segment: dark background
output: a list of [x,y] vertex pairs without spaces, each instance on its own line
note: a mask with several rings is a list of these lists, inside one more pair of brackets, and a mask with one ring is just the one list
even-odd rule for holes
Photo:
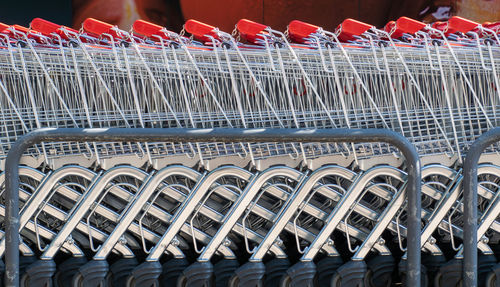
[[62,25],[71,26],[72,22],[72,5],[70,0],[52,0],[48,1],[34,0],[3,0],[0,6],[0,22],[7,24],[19,24],[24,26],[28,26],[32,19],[38,17],[53,21]]

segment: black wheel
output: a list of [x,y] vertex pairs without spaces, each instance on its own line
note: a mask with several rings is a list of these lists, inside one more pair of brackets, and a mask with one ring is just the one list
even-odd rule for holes
[[486,276],[485,285],[487,287],[496,287],[496,276],[495,272],[491,272]]
[[[442,255],[422,254],[422,267],[423,265],[422,269],[423,271],[425,266],[425,269],[427,278],[434,278],[436,274],[440,269],[447,261],[444,255]],[[429,283],[429,284],[432,283],[432,279]]]
[[365,286],[370,287],[382,287],[391,286],[392,282],[392,277],[395,267],[395,262],[394,258],[390,255],[378,255],[367,261],[367,271],[365,275],[363,280]]
[[41,282],[38,280],[32,280],[32,278],[30,278],[30,276],[25,273],[20,279],[20,286],[23,287],[38,286],[42,287],[47,287],[52,286],[52,279],[50,278],[42,281],[44,281],[45,282]]
[[226,286],[231,287],[235,287],[239,286],[239,279],[237,275],[235,274],[233,274],[228,281],[228,285]]
[[[125,286],[128,287],[146,287],[140,283],[138,285],[137,283],[134,276],[128,276],[125,282]],[[158,281],[155,280],[150,286],[146,286],[149,287],[159,287],[159,285]],[[104,287],[103,285],[102,287]]]
[[334,275],[336,271],[343,264],[343,260],[338,256],[334,256],[336,257],[326,257],[322,259],[316,264],[317,266],[316,278],[318,286],[327,286],[331,281],[332,276]]
[[281,283],[282,277],[287,276],[287,270],[290,266],[290,261],[286,258],[275,258],[265,264],[266,272],[263,279],[264,283],[264,286],[276,286]]
[[363,282],[364,280],[364,286],[367,287],[390,287],[392,283],[392,278],[388,278],[388,280],[384,280],[384,282],[376,282],[376,280],[374,280],[373,273],[374,272],[370,269],[368,269],[366,273]]
[[21,278],[25,272],[27,268],[37,261],[37,258],[34,256],[20,256],[19,259],[19,272]]
[[341,287],[342,285],[342,279],[339,273],[334,273],[331,279],[330,287]]
[[188,261],[184,258],[172,258],[162,265],[163,270],[159,280],[161,287],[173,287],[177,286],[177,282],[178,278],[182,275],[183,270],[188,266]]
[[177,281],[177,285],[175,286],[180,287],[186,287],[187,285],[187,279],[185,275],[183,274],[182,274],[178,277]]
[[443,277],[443,273],[440,271],[436,273],[434,280],[434,287],[461,287],[462,285],[462,280],[460,279],[457,284],[452,285],[448,284],[451,283]]
[[72,257],[62,263],[58,265],[58,269],[54,276],[53,283],[55,287],[71,287],[72,280],[73,276],[77,273],[79,268],[84,265],[87,261],[85,257]]
[[[228,281],[228,283],[227,287],[246,287],[244,286],[240,286],[240,281],[238,275],[234,274]],[[261,282],[263,281],[259,281],[256,287],[262,287],[265,285]]]
[[27,266],[26,266],[24,271],[20,277],[20,285],[22,286],[43,287],[52,286],[52,278],[56,270],[56,263],[52,260],[38,260]]
[[484,286],[486,285],[486,281],[485,281],[489,274],[493,271],[497,264],[495,255],[488,255],[480,254],[478,257],[478,271],[477,275],[478,281],[478,286]]
[[[87,283],[86,285],[84,276],[79,272],[73,276],[73,277],[71,281],[71,287],[86,287],[90,285],[88,284]],[[94,286],[98,287],[107,287],[106,281],[105,281],[103,282],[102,282],[97,285]]]
[[[183,274],[182,274],[178,277],[177,282],[177,287],[189,287],[188,281],[185,275]],[[215,286],[213,278],[213,276],[210,281],[204,285],[202,286],[206,287],[210,287]],[[136,286],[134,287],[138,287],[140,286]],[[229,287],[229,282],[228,285]]]
[[287,274],[286,274],[282,276],[278,286],[281,287],[290,287],[291,285],[292,280],[290,276]]
[[[108,287],[117,287],[121,285],[117,285],[113,284],[113,276],[110,271],[110,273],[107,274],[105,278],[105,286]],[[126,279],[125,277],[125,283],[126,281],[127,277]],[[123,286],[122,284],[121,286]]]
[[363,286],[363,280],[367,271],[367,267],[365,261],[352,260],[347,262],[337,269],[335,273],[334,273],[330,282],[330,286]]
[[83,281],[84,279],[81,273],[79,272],[73,276],[71,287],[83,287]]
[[71,287],[87,286],[106,286],[106,278],[109,270],[107,261],[103,260],[92,260],[81,266],[73,277]]
[[363,285],[363,281],[359,282],[358,283],[354,285],[355,284],[346,283],[345,281],[343,284],[343,279],[341,275],[339,275],[341,274],[336,272],[332,277],[330,285],[332,287],[340,287],[344,286],[355,287],[362,287]]
[[442,283],[442,274],[439,270],[435,275],[433,284],[434,282],[434,287],[438,287],[443,285],[441,285]]
[[237,260],[231,259],[222,259],[214,265],[214,272],[213,272],[215,279],[214,277],[215,285],[217,287],[226,287],[232,275],[239,266],[239,264]]
[[434,280],[434,286],[441,286],[445,287],[450,286],[462,286],[462,269],[463,259],[453,259],[442,265],[438,272],[436,274]]
[[[73,287],[86,287],[89,285],[84,283],[84,278],[81,273],[77,272],[79,273],[75,274],[72,280],[71,285]],[[107,287],[105,283],[103,282],[96,286],[97,287]]]
[[127,280],[129,274],[131,274],[134,269],[138,264],[138,263],[136,258],[121,258],[111,265],[108,272],[107,277],[108,286],[118,287],[123,286]]
[[[339,273],[335,273],[332,277],[330,285],[332,287],[343,287],[342,278],[340,274]],[[358,287],[359,287],[363,286],[363,282],[359,282],[359,283],[351,287]],[[350,284],[348,285],[343,284],[345,285],[343,286],[348,286],[350,287],[352,286]]]

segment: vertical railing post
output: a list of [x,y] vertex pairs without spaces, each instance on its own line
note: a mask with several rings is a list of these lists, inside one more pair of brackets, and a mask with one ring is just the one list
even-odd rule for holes
[[481,155],[486,148],[500,140],[500,128],[495,128],[481,135],[470,147],[465,160],[463,170],[463,189],[464,219],[463,242],[464,253],[463,276],[464,287],[475,287],[478,283],[477,273],[478,269],[477,252],[477,204],[478,198],[477,194],[478,184],[478,163]]
[[352,142],[356,143],[369,142],[381,142],[388,143],[399,149],[404,156],[407,164],[408,176],[407,184],[408,210],[407,242],[408,256],[407,285],[412,286],[420,286],[420,272],[421,190],[421,169],[419,156],[416,150],[409,141],[402,136],[390,130],[382,129],[319,129],[176,129],[122,129],[118,128],[100,129],[80,129],[58,128],[56,129],[42,129],[30,132],[16,141],[9,152],[6,161],[5,169],[6,225],[6,259],[5,286],[19,286],[19,179],[18,168],[20,160],[25,151],[31,146],[41,142],[144,142]]

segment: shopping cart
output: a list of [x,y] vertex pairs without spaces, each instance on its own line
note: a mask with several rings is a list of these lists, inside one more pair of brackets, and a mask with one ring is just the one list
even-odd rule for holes
[[[300,21],[292,21],[285,33],[245,19],[239,21],[231,34],[195,20],[188,20],[179,34],[143,20],[136,21],[129,32],[95,19],[86,19],[80,32],[39,18],[33,20],[30,27],[0,25],[0,118],[0,158],[3,162],[14,141],[31,130],[47,127],[92,128],[309,128],[392,129],[409,139],[419,151],[422,164],[422,218],[423,284],[460,284],[463,215],[461,166],[469,145],[483,133],[500,123],[497,116],[500,99],[498,23],[480,24],[455,16],[445,23],[426,24],[403,17],[381,29],[349,18],[332,31]],[[21,183],[22,286],[254,286],[326,286],[385,286],[406,280],[406,165],[400,153],[388,143],[342,143],[244,142],[224,143],[154,142],[56,143],[45,142],[29,149],[22,159]],[[498,146],[492,146],[483,158],[480,173],[480,201],[479,248],[482,254],[479,274],[492,287],[496,279],[498,246]],[[1,233],[0,254],[5,251],[5,239]],[[4,202],[0,202],[1,217],[5,216]]]

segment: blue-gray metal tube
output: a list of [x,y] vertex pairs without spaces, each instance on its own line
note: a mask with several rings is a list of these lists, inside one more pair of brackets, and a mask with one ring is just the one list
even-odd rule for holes
[[474,287],[478,285],[477,270],[478,270],[477,259],[477,203],[478,199],[477,194],[478,179],[477,175],[479,158],[485,149],[496,142],[500,141],[500,128],[495,128],[483,134],[471,145],[466,157],[464,164],[463,171],[464,180],[463,181],[464,223],[463,246],[464,250],[463,281],[465,287]]
[[408,258],[407,285],[412,286],[420,286],[420,233],[421,211],[421,170],[420,161],[417,151],[409,141],[401,135],[390,130],[376,129],[357,130],[353,129],[228,129],[124,129],[117,128],[101,129],[70,129],[64,128],[52,129],[48,128],[33,131],[23,136],[13,145],[8,154],[5,165],[6,223],[5,286],[19,286],[19,249],[19,181],[18,166],[23,153],[30,147],[41,142],[59,142],[63,141],[80,142],[359,142],[384,142],[392,145],[399,149],[406,159],[408,174],[408,184],[407,188],[408,200],[408,213],[407,240]]

